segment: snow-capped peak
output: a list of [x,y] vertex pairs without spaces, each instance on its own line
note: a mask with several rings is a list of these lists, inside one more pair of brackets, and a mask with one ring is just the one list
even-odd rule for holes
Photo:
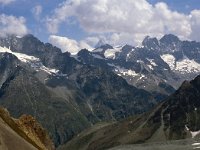
[[112,49],[107,49],[104,54],[105,58],[114,59],[115,59],[115,56],[116,52],[120,52],[122,50],[121,47],[116,47]]
[[37,71],[42,71],[40,70],[44,71],[49,74],[56,74],[60,71],[55,69],[45,67],[40,60],[40,59],[34,56],[32,56],[16,52],[11,51],[10,48],[2,47],[0,45],[0,53],[6,53],[6,52],[14,55],[21,61],[28,64]]

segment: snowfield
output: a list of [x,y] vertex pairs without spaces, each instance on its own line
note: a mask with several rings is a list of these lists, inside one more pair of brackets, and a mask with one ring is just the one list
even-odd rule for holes
[[190,60],[189,58],[185,57],[181,60],[177,61],[176,61],[174,56],[170,54],[165,54],[160,57],[169,65],[170,69],[174,71],[178,71],[184,74],[185,73],[191,73],[200,72],[200,64],[195,61],[196,60]]
[[44,71],[49,74],[56,74],[60,71],[55,69],[45,67],[40,60],[40,59],[34,56],[30,56],[25,54],[20,53],[11,51],[10,48],[2,47],[0,45],[0,53],[9,53],[15,55],[20,61],[28,64],[37,71]]

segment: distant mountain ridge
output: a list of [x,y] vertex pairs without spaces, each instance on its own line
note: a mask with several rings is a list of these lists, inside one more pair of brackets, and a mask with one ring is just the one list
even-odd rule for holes
[[116,74],[123,77],[128,83],[137,87],[144,89],[153,93],[160,93],[168,95],[174,92],[174,89],[177,89],[183,81],[187,79],[189,80],[197,76],[200,72],[200,43],[193,41],[182,41],[174,35],[170,34],[164,36],[159,40],[156,38],[152,38],[148,36],[143,40],[141,47],[136,47],[127,45],[120,47],[114,47],[108,44],[102,45],[91,52],[84,50],[80,51],[77,55],[79,60],[84,63],[92,65],[97,66],[111,70]]

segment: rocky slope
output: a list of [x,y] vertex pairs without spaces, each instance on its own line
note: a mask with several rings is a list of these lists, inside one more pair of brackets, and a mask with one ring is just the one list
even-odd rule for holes
[[[185,81],[177,91],[168,98],[168,99],[161,103],[151,111],[142,115],[137,116],[126,119],[123,121],[106,125],[101,128],[93,129],[83,132],[78,136],[64,146],[59,149],[71,149],[90,150],[95,149],[100,150],[124,144],[129,144],[159,142],[165,142],[169,140],[176,140],[190,138],[196,138],[192,141],[198,144],[200,131],[200,110],[200,76],[197,76],[194,80],[190,81]],[[190,147],[192,149],[191,145],[196,146],[189,139]]]
[[16,122],[18,127],[23,131],[24,131],[27,136],[41,148],[39,149],[46,150],[51,150],[55,149],[54,146],[54,145],[47,132],[37,121],[37,120],[30,115],[23,115],[18,119],[14,121]]
[[[13,148],[17,150],[29,150],[27,149],[34,150],[38,149],[41,150],[54,150],[54,147],[52,142],[47,133],[41,126],[33,117],[24,115],[19,120],[17,119],[13,119],[9,114],[7,110],[3,108],[0,108],[0,149],[5,149],[12,150]],[[34,120],[34,124],[27,124],[29,121],[29,123],[33,120]],[[27,118],[25,122],[23,118]],[[34,125],[37,124],[37,126]],[[28,128],[29,130],[26,129]]]

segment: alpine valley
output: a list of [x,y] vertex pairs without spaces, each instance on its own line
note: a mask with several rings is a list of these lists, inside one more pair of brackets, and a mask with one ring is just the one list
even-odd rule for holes
[[[142,41],[142,46],[136,47],[130,45],[118,46],[113,46],[99,41],[93,51],[89,51],[85,49],[80,50],[76,55],[72,55],[68,52],[63,53],[60,49],[48,43],[43,43],[32,35],[29,34],[22,37],[12,35],[0,39],[0,105],[7,109],[13,117],[18,118],[25,114],[33,116],[43,127],[48,133],[57,149],[78,150],[97,150],[111,148],[123,144],[130,144],[156,142],[165,142],[169,140],[180,140],[170,144],[182,145],[183,139],[187,139],[185,142],[190,149],[192,145],[199,144],[194,142],[198,136],[200,128],[200,119],[199,115],[200,99],[200,56],[200,43],[193,41],[182,41],[176,36],[171,34],[165,35],[160,39],[152,38],[148,36]],[[51,143],[48,149],[53,149]],[[123,149],[130,149],[131,146]],[[142,145],[137,145],[136,149]]]

